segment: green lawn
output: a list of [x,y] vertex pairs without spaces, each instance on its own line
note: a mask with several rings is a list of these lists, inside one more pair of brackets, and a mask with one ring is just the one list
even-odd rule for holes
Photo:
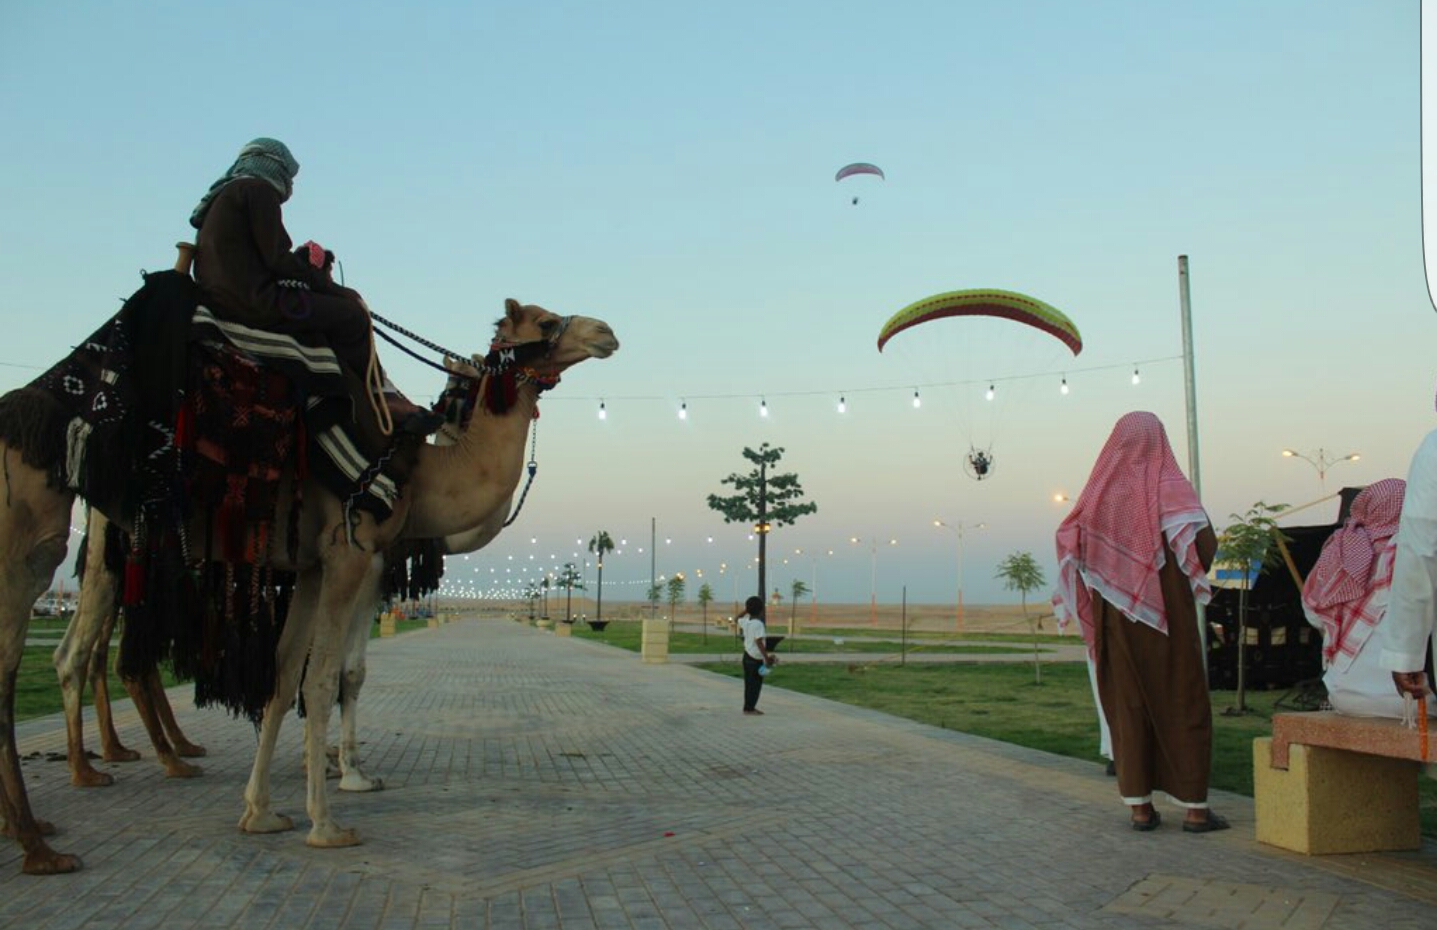
[[[788,638],[778,645],[777,653],[825,653],[898,655],[902,648],[901,642],[847,634],[851,631],[838,630],[835,635],[843,641],[836,644],[830,636],[804,633],[800,638]],[[730,652],[736,655],[741,647],[741,640],[721,628],[715,628],[706,634],[676,631],[670,635],[669,650],[670,654],[719,654]],[[641,650],[642,623],[634,621],[612,621],[602,633],[593,631],[584,623],[574,623],[572,635],[636,652]],[[921,646],[910,643],[907,651],[952,654],[1005,654],[1032,649],[1031,639],[1014,650],[1003,646],[967,645],[957,642]]]
[[[17,675],[15,704],[17,721],[62,712],[63,704],[58,679],[52,663],[54,648],[49,646],[30,646],[25,648]],[[112,668],[108,677],[111,696],[116,700],[128,698],[127,693]],[[162,676],[166,687],[176,684],[176,680],[167,670]],[[93,695],[93,689],[87,686],[85,698],[88,705]]]
[[[826,664],[779,665],[768,684],[896,715],[927,724],[1097,762],[1098,727],[1086,668],[1080,664],[1048,664],[1042,668],[1043,685],[1035,685],[1031,664],[881,665],[850,672],[846,665]],[[1213,692],[1214,717],[1213,788],[1252,796],[1252,739],[1271,734],[1271,716],[1284,691],[1250,692],[1246,700],[1251,714],[1231,717],[1222,712],[1236,705],[1234,692]],[[1437,779],[1421,778],[1420,782],[1422,826],[1425,835],[1437,836]],[[705,664],[705,669],[741,678],[737,662]]]

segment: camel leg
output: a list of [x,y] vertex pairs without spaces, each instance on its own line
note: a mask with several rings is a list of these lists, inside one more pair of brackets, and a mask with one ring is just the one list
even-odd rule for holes
[[340,740],[338,758],[340,772],[339,791],[364,792],[381,790],[385,787],[382,778],[366,776],[360,767],[357,745],[357,707],[360,693],[367,675],[366,652],[374,615],[378,605],[382,570],[371,572],[366,578],[348,627],[340,683]]
[[158,681],[158,670],[150,670],[137,679],[124,678],[122,681],[133,702],[155,750],[157,758],[165,770],[166,776],[172,778],[190,778],[200,776],[203,771],[201,767],[183,761],[168,740],[161,722],[161,704],[168,712],[168,703],[162,689],[154,689],[150,683]]
[[116,615],[112,613],[101,639],[97,642],[91,661],[90,679],[94,684],[94,704],[100,734],[102,758],[108,762],[126,762],[138,760],[142,754],[123,745],[115,728],[110,698],[108,668],[109,641],[112,637]]
[[87,678],[94,683],[96,712],[104,745],[106,727],[112,728],[105,674],[105,656],[113,625],[114,584],[104,568],[105,518],[91,514],[86,556],[87,570],[82,578],[77,608],[52,659],[61,687],[67,733],[67,755],[72,784],[81,788],[113,785],[113,776],[95,769],[88,758],[83,739],[83,695]]
[[[293,820],[271,810],[270,787],[270,770],[280,727],[298,691],[314,628],[315,608],[319,594],[320,571],[311,570],[301,573],[297,579],[286,619],[277,648],[275,693],[264,708],[252,772],[244,793],[245,809],[238,826],[247,833],[273,833],[293,829]],[[319,771],[323,779],[322,762]]]
[[323,558],[322,586],[317,605],[315,627],[303,685],[306,713],[305,742],[307,809],[312,825],[305,844],[313,847],[330,848],[358,845],[361,841],[356,831],[338,826],[331,817],[324,769],[328,721],[338,682],[349,624],[354,615],[368,576],[381,570],[382,558],[343,543],[329,547]]
[[180,729],[175,717],[158,670],[153,670],[147,677],[147,684],[151,692],[154,705],[165,733],[179,756],[190,758],[203,757],[207,755],[207,751],[204,747],[189,741]]
[[0,813],[8,834],[20,843],[24,852],[22,871],[28,874],[55,874],[72,872],[82,867],[78,856],[57,853],[42,839],[47,825],[34,817],[25,787],[14,736],[16,680],[32,605],[48,586],[66,551],[72,497],[47,487],[45,473],[24,464],[19,454],[8,447],[0,447]]

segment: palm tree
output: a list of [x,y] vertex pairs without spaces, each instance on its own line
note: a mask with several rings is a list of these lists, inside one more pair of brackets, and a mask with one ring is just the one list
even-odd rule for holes
[[707,607],[714,599],[713,591],[709,583],[705,583],[701,586],[697,596],[697,600],[702,609],[702,622],[703,642],[707,642]]
[[596,610],[596,622],[602,622],[602,578],[604,553],[615,551],[615,546],[609,532],[601,530],[592,537],[588,544],[588,551],[597,554],[597,587]]
[[800,579],[794,579],[791,584],[791,593],[792,597],[790,602],[791,606],[790,622],[789,626],[791,632],[795,617],[797,605],[804,595],[809,593],[809,587],[805,582]]

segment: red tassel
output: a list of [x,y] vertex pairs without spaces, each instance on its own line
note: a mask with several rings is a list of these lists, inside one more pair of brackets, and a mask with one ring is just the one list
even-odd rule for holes
[[143,565],[137,558],[132,556],[126,562],[124,573],[123,602],[124,606],[134,606],[144,601],[144,576]]
[[182,401],[176,416],[174,436],[175,447],[183,451],[192,451],[195,433],[195,412],[192,403],[187,399]]

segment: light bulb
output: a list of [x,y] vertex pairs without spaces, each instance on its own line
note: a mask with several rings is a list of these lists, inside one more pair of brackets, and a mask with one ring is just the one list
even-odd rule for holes
[[681,420],[685,420],[687,417],[687,409],[686,402],[681,404],[678,416]]
[[598,416],[600,420],[605,420],[607,416],[607,413],[605,404],[602,400],[599,407]]
[[921,408],[921,400],[919,394],[919,392],[915,389],[912,402],[914,408]]
[[1140,382],[1140,375],[1138,370],[1135,366],[1135,368],[1132,375],[1131,382],[1134,385],[1138,385]]
[[1063,378],[1060,387],[1060,393],[1066,396],[1069,392],[1069,388],[1065,378]]
[[991,383],[986,392],[985,398],[989,401],[993,401],[995,394],[995,386]]
[[846,401],[845,397],[841,396],[837,408],[838,412],[841,414],[846,412]]

